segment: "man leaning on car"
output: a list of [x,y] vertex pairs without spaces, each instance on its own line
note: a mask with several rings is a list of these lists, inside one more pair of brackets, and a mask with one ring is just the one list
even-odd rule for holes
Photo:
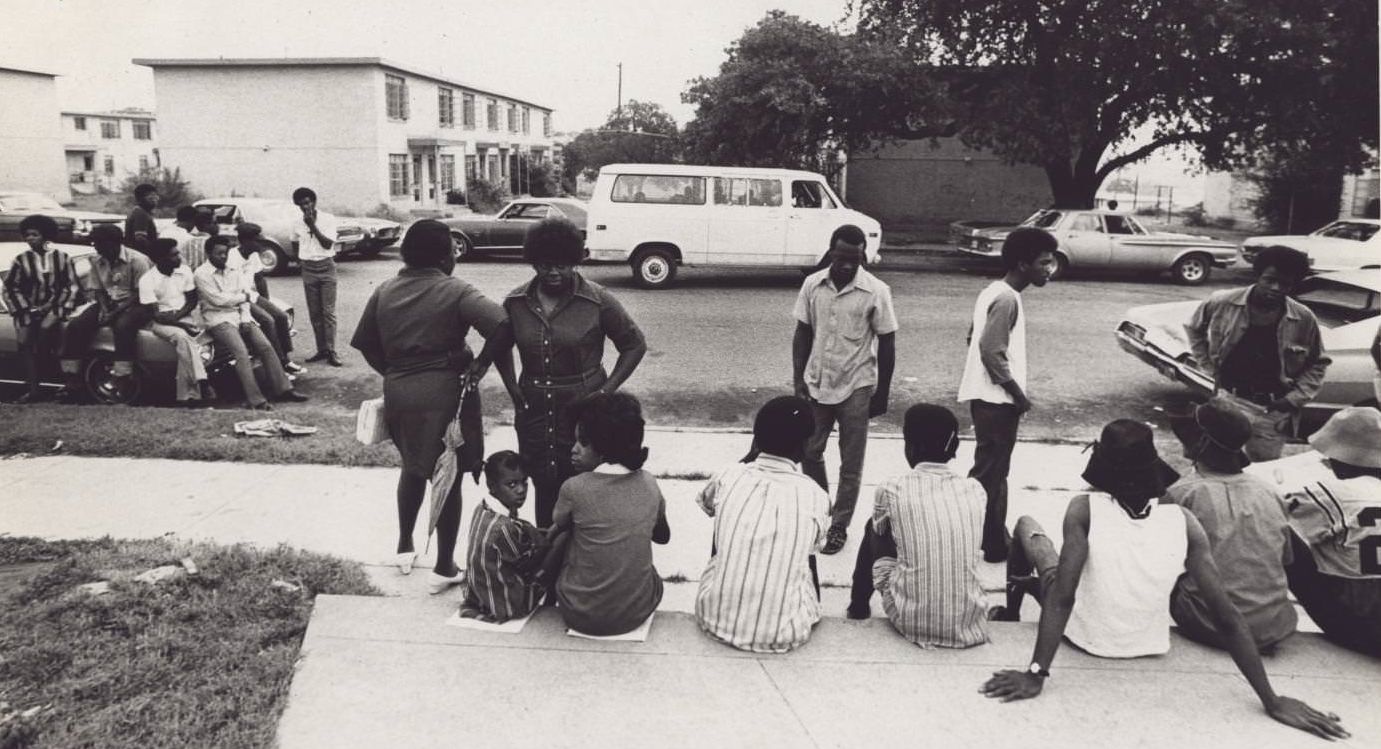
[[1325,354],[1317,320],[1311,310],[1288,296],[1309,271],[1308,257],[1295,249],[1274,245],[1258,252],[1252,261],[1257,280],[1251,287],[1217,292],[1200,304],[1185,328],[1195,360],[1215,380],[1215,390],[1228,396],[1251,418],[1253,434],[1244,451],[1254,462],[1280,458],[1284,439],[1298,413],[1318,392],[1330,360]]
[[[136,353],[138,333],[147,320],[138,298],[138,280],[153,267],[144,252],[123,245],[124,234],[115,224],[99,224],[92,229],[91,238],[98,255],[92,263],[88,283],[96,303],[85,308],[69,322],[64,334],[62,367],[67,379],[67,391],[73,394],[80,391],[82,380],[79,368],[99,327],[107,326],[112,329],[115,354],[112,372],[116,377],[128,377],[134,374],[133,363]],[[146,247],[152,246],[145,236],[140,242]]]

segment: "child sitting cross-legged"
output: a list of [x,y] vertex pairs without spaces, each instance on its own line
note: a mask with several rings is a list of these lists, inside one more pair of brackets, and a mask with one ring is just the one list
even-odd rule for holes
[[528,487],[528,478],[518,453],[506,450],[494,453],[483,464],[489,494],[473,512],[468,538],[466,593],[460,609],[460,617],[496,623],[526,616],[536,608],[542,596],[543,588],[537,578],[546,548],[544,536],[535,526],[517,517],[518,511],[526,501]]

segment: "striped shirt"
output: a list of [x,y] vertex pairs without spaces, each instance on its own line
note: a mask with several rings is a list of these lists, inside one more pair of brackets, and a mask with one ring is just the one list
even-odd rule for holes
[[879,535],[890,531],[897,545],[898,559],[880,558],[874,568],[875,583],[890,621],[902,635],[918,645],[963,648],[988,642],[984,593],[977,573],[986,500],[985,490],[975,479],[963,477],[942,463],[919,463],[909,472],[883,482],[876,491],[873,521]]
[[48,314],[55,314],[61,319],[66,319],[77,305],[80,290],[78,275],[68,255],[58,248],[51,248],[42,255],[29,248],[15,258],[4,281],[5,300],[11,310],[15,323],[21,326],[43,319]]
[[801,472],[793,461],[763,453],[751,464],[736,464],[719,472],[706,485],[696,500],[705,512],[715,518],[714,550],[701,579],[695,603],[695,616],[701,628],[712,637],[744,651],[781,653],[806,643],[812,626],[820,620],[820,606],[810,573],[809,556],[822,545],[829,522],[829,500],[825,492]]
[[488,498],[473,511],[467,550],[466,593],[460,609],[460,617],[500,623],[525,616],[536,608],[542,593],[542,586],[534,581],[535,567],[534,557],[539,547],[540,533],[530,523],[509,515],[495,499]]

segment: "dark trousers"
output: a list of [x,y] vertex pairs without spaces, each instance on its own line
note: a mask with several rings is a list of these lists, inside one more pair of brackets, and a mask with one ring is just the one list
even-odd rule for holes
[[16,321],[16,329],[18,348],[30,396],[39,393],[40,371],[40,361],[51,361],[50,357],[59,349],[62,338],[62,327],[57,317],[51,313],[40,317],[36,315],[27,325],[21,325]]
[[1291,533],[1293,562],[1285,567],[1289,588],[1311,619],[1319,626],[1326,638],[1350,650],[1381,658],[1381,579],[1348,579],[1325,574],[1318,570],[1309,547]]
[[313,330],[318,354],[335,352],[337,275],[335,261],[330,259],[315,261],[303,261],[301,265],[301,274],[308,313]]
[[969,476],[978,480],[985,489],[987,500],[983,531],[982,549],[986,560],[991,562],[1005,560],[1007,552],[1008,537],[1005,525],[1008,500],[1007,479],[1010,471],[1011,457],[1016,442],[1020,418],[1020,413],[1014,404],[995,404],[973,399],[970,403],[976,443],[974,465]]
[[895,541],[890,534],[884,535],[877,534],[872,519],[868,519],[865,525],[863,538],[859,546],[853,573],[850,599],[852,604],[868,604],[874,591],[872,569],[874,564],[878,559],[886,557],[897,557],[898,553]]
[[566,479],[575,473],[568,460],[559,464],[555,472],[532,473],[530,477],[533,483],[534,495],[535,525],[539,528],[549,528],[552,524],[554,508],[558,498],[560,488]]
[[[81,313],[70,319],[64,331],[62,354],[64,361],[64,370],[70,375],[78,374],[80,362],[86,358],[92,341],[100,326],[100,307],[96,303],[86,307]],[[135,359],[138,334],[146,320],[142,310],[137,305],[125,309],[110,319],[107,324],[112,330],[114,343],[115,373],[123,375],[133,374],[132,363]]]
[[230,352],[234,359],[234,369],[249,405],[256,406],[265,403],[266,399],[259,386],[255,374],[251,354],[259,360],[268,377],[271,389],[270,394],[275,397],[289,391],[292,387],[267,338],[259,328],[252,324],[238,325],[227,322],[212,326],[208,331],[218,347]]
[[292,351],[291,328],[289,316],[275,304],[266,297],[260,296],[251,306],[251,314],[273,346],[281,363],[286,364],[289,360],[288,354]]

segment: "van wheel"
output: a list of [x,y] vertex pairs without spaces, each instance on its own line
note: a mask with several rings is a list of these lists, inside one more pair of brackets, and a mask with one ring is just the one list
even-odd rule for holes
[[677,267],[670,253],[664,250],[657,249],[645,251],[639,255],[633,264],[633,272],[636,283],[643,288],[652,289],[660,289],[670,286],[676,275]]
[[1199,285],[1207,281],[1211,272],[1211,262],[1204,254],[1189,254],[1179,259],[1172,268],[1172,275],[1177,282],[1186,285]]
[[114,359],[107,354],[97,354],[90,359],[83,370],[83,383],[88,394],[95,403],[110,405],[125,405],[133,403],[138,397],[142,389],[142,383],[137,368],[130,377],[116,377],[113,371]]
[[289,262],[287,255],[277,244],[266,242],[259,255],[266,275],[282,275],[288,272]]

